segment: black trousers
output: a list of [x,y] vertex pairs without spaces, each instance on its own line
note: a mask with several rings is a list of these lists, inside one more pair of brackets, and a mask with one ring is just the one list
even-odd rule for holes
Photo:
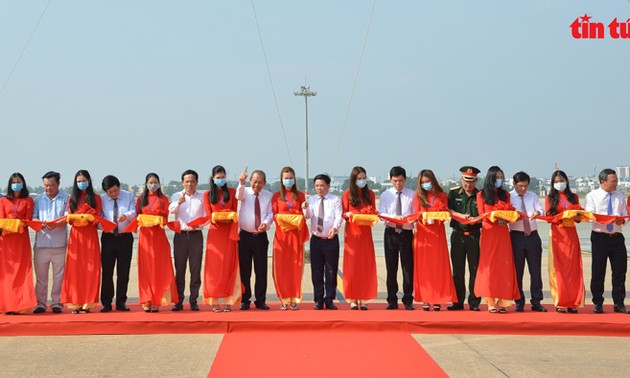
[[470,306],[480,306],[481,298],[476,296],[474,292],[474,287],[479,261],[480,246],[479,248],[480,232],[467,235],[463,233],[453,230],[451,237],[451,258],[453,270],[453,278],[459,305],[463,304],[466,294],[465,273],[466,261],[468,261],[469,283],[469,289],[468,302]]
[[523,290],[523,279],[525,262],[527,262],[528,269],[530,276],[530,284],[531,304],[540,304],[543,298],[541,267],[542,255],[542,243],[538,233],[535,229],[528,237],[523,232],[515,231],[511,231],[510,235],[514,258],[515,267],[520,295],[520,299],[514,301],[519,305],[524,305],[525,301],[525,296]]
[[413,280],[414,270],[412,240],[413,240],[413,231],[404,229],[401,233],[397,233],[394,228],[386,227],[384,234],[384,247],[387,276],[386,280],[387,288],[387,300],[388,304],[397,304],[398,299],[397,295],[399,287],[397,279],[398,271],[398,260],[400,260],[403,276],[403,293],[402,302],[405,304],[412,304],[413,300]]
[[593,296],[592,300],[594,304],[603,304],[604,284],[607,261],[609,258],[612,272],[612,297],[615,305],[620,305],[624,304],[625,296],[625,284],[627,268],[627,251],[625,245],[625,239],[623,234],[619,233],[612,235],[593,231],[591,234],[592,256],[591,277],[591,291]]
[[339,239],[337,235],[332,239],[325,239],[312,235],[310,241],[310,252],[312,281],[314,289],[314,299],[315,303],[332,303],[336,296],[337,280],[337,276],[339,260]]
[[101,255],[102,273],[101,292],[100,296],[102,305],[111,305],[114,297],[114,287],[113,278],[114,268],[116,265],[116,304],[119,305],[125,304],[127,300],[127,294],[134,239],[131,233],[121,233],[117,236],[112,233],[107,233],[103,232],[101,236]]
[[182,231],[180,234],[176,233],[174,237],[174,258],[176,273],[176,282],[178,293],[178,303],[182,303],[185,297],[184,295],[186,271],[187,261],[190,271],[190,303],[197,303],[199,295],[199,289],[201,285],[201,268],[204,244],[203,243],[203,235],[201,231],[194,231],[188,232]]
[[268,261],[268,249],[269,243],[267,233],[265,232],[254,234],[241,230],[239,233],[240,238],[238,242],[239,261],[240,269],[240,276],[244,289],[242,300],[243,304],[249,304],[252,296],[251,284],[252,262],[256,278],[254,287],[255,303],[257,305],[265,304],[266,300]]

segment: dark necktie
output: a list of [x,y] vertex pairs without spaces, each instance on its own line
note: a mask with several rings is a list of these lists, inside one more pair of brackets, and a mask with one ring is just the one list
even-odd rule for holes
[[[529,236],[531,233],[531,227],[530,222],[528,218],[524,218],[526,219],[523,219],[524,233],[525,236]],[[523,213],[527,213],[527,212],[524,200],[524,195],[521,195],[521,201]]]
[[[396,212],[397,217],[398,216],[402,216],[402,207],[401,196],[401,192],[397,192]],[[397,225],[395,230],[397,233],[401,233],[402,231],[402,226],[398,225]]]
[[116,227],[113,231],[114,235],[118,235],[119,234],[118,225],[118,215],[119,211],[118,208],[117,199],[118,198],[114,199],[113,210],[113,220],[115,224],[116,222]]
[[[612,193],[608,193],[608,197],[607,212],[608,215],[613,215],[612,206]],[[611,223],[606,226],[608,232],[612,233],[614,229],[614,225]]]
[[321,233],[323,232],[324,216],[324,198],[325,197],[321,196],[319,207],[317,223],[317,231]]
[[256,232],[257,232],[261,224],[261,212],[259,198],[259,193],[255,193],[254,213],[255,217],[255,226]]

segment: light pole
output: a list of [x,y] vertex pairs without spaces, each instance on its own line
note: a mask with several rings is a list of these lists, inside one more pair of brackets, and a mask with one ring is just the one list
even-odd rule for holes
[[310,86],[301,86],[301,91],[297,92],[293,92],[295,96],[303,96],[305,100],[305,170],[306,168],[305,177],[305,194],[308,195],[308,191],[309,183],[308,185],[309,175],[308,148],[308,97],[315,96],[317,95],[317,92],[310,90]]

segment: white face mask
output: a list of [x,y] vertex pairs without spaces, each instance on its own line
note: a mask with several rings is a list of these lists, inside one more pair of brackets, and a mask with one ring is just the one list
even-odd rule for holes
[[147,184],[147,189],[152,193],[156,191],[160,188],[160,184],[158,183],[154,183],[150,184]]
[[563,192],[566,190],[567,184],[566,182],[558,182],[553,184],[554,189],[559,190],[557,191]]

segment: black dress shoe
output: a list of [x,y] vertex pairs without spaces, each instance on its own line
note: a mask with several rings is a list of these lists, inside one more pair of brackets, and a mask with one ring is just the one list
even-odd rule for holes
[[604,312],[602,304],[595,304],[593,310],[594,313],[602,313]]
[[450,311],[463,310],[464,308],[464,307],[463,303],[454,303],[446,308]]
[[324,308],[324,304],[320,302],[316,302],[314,306],[314,310],[322,310]]
[[190,303],[190,307],[191,311],[199,311],[200,309],[198,304],[196,303]]
[[469,305],[469,310],[472,311],[480,311],[479,305]]
[[122,311],[126,312],[130,311],[129,307],[124,303],[121,303],[116,305],[116,310],[118,311]]
[[62,313],[62,308],[60,307],[53,307],[52,310],[52,312],[57,314]]
[[46,308],[40,307],[36,307],[33,312],[35,314],[44,313],[46,310]]
[[620,304],[622,305],[615,305],[614,308],[614,312],[622,313],[627,314],[629,314],[630,312],[625,306],[626,305]]
[[386,307],[386,310],[394,310],[398,309],[398,304],[393,303],[389,303]]
[[578,312],[577,308],[567,308],[567,312],[570,313],[578,313]]
[[531,306],[531,310],[537,312],[547,312],[547,309],[543,306],[540,304],[532,304]]
[[405,310],[415,310],[415,306],[414,308],[413,304],[409,303],[410,304],[405,304],[404,306]]
[[250,303],[247,303],[243,302],[242,304],[241,302],[239,309],[242,311],[249,310],[250,308]]
[[[516,312],[523,312],[524,310],[524,305],[519,303],[520,304],[516,304],[515,311]],[[532,309],[533,311],[533,307],[532,305]]]
[[325,304],[326,308],[330,310],[336,310],[339,308],[332,302],[328,302],[326,303]]
[[110,305],[105,305],[100,309],[101,310],[99,311],[103,313],[112,311],[112,306]]
[[265,303],[261,303],[263,304],[256,304],[255,307],[256,309],[263,310],[270,310],[270,307]]
[[183,306],[182,303],[178,303],[180,302],[177,303],[176,302],[172,308],[172,311],[179,311],[183,310]]

